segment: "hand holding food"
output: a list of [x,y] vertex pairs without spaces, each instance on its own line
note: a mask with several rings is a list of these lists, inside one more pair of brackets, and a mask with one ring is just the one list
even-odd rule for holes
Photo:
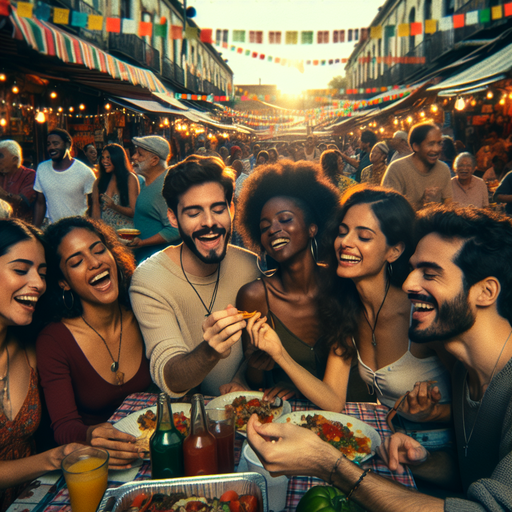
[[416,382],[414,388],[407,395],[400,408],[400,414],[414,421],[428,421],[436,416],[440,401],[442,397],[438,387],[434,385],[435,381],[428,381],[424,382]]
[[264,400],[268,400],[272,403],[277,396],[283,400],[288,400],[296,396],[297,392],[295,389],[291,389],[287,387],[279,385],[273,387],[265,390],[264,395]]
[[228,305],[227,309],[215,312],[208,316],[203,323],[203,337],[210,347],[216,351],[221,358],[228,357],[232,346],[240,340],[242,329],[247,325],[238,310],[231,305]]
[[251,342],[254,346],[267,353],[274,359],[274,361],[282,355],[283,351],[281,340],[274,330],[266,322],[266,317],[261,317],[261,313],[257,313],[247,321],[247,330]]

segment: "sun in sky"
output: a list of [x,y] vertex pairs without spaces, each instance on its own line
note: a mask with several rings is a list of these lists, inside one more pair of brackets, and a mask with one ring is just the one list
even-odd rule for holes
[[[368,27],[384,0],[187,0],[187,6],[195,7],[197,14],[194,20],[202,28],[221,29],[229,30],[229,48],[233,45],[269,56],[295,60],[324,60],[348,58],[355,47],[354,42],[332,43],[332,31]],[[308,89],[324,89],[328,87],[328,83],[334,76],[345,75],[344,64],[317,66],[305,65],[303,74],[295,67],[253,58],[225,48],[217,48],[233,71],[235,85],[250,85],[255,84],[276,85],[282,93],[297,94]],[[232,42],[232,30],[263,31],[263,44],[249,44],[247,34],[245,43]],[[299,31],[299,44],[295,45],[284,44],[285,31]],[[310,45],[300,45],[300,31],[314,31],[314,43]],[[268,44],[268,31],[282,31],[282,44]],[[320,30],[330,31],[329,44],[317,44],[316,33]]]

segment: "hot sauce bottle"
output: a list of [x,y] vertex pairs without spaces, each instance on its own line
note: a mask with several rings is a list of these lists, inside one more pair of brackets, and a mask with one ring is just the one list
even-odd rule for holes
[[215,437],[208,429],[207,419],[204,404],[204,397],[200,394],[195,394],[192,398],[192,402],[190,432],[183,445],[185,476],[208,475],[218,473],[217,454],[217,446]]
[[157,424],[156,429],[150,440],[151,474],[152,479],[176,478],[184,475],[183,452],[183,435],[175,428],[171,405],[168,396],[164,393],[160,393],[158,398],[157,407]]

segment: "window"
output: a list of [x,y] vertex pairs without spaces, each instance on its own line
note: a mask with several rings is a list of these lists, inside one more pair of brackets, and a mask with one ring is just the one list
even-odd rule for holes
[[333,43],[341,43],[345,42],[345,30],[334,30],[333,33]]
[[455,10],[455,0],[444,0],[444,16],[446,16],[453,15]]
[[269,34],[269,44],[281,44],[282,40],[281,42],[282,35],[281,31],[270,31]]
[[130,19],[132,18],[131,11],[131,1],[129,0],[121,0],[120,7],[120,14],[121,18],[125,18]]
[[249,31],[249,43],[263,44],[263,32],[261,31]]
[[353,31],[352,29],[348,29],[348,42],[351,42],[353,39]]
[[354,40],[357,41],[359,40],[359,29],[354,29]]
[[[409,35],[409,51],[412,51],[415,47],[415,36],[411,35],[410,37]],[[415,22],[416,12],[415,8],[413,7],[410,12],[409,17],[409,23],[411,23]]]

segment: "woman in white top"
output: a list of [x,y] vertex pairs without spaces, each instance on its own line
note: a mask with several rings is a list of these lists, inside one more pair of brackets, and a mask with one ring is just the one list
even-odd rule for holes
[[[341,208],[334,223],[330,243],[334,240],[334,253],[330,266],[337,276],[331,274],[325,295],[325,303],[319,305],[320,320],[331,347],[323,382],[318,380],[294,362],[282,347],[279,339],[265,321],[257,315],[247,323],[252,343],[269,353],[307,398],[323,409],[333,411],[341,411],[345,404],[352,358],[357,357],[361,376],[381,403],[391,407],[409,391],[410,395],[401,404],[398,413],[416,422],[421,421],[436,422],[429,428],[440,428],[438,423],[448,420],[450,412],[447,402],[450,396],[448,371],[437,356],[447,357],[440,344],[415,344],[408,341],[411,304],[401,286],[408,272],[408,261],[414,250],[413,233],[415,212],[402,194],[387,189],[360,185],[352,188],[344,195]],[[419,392],[430,397],[428,409],[420,407],[417,398]],[[417,430],[417,425],[409,425],[403,427]]]

